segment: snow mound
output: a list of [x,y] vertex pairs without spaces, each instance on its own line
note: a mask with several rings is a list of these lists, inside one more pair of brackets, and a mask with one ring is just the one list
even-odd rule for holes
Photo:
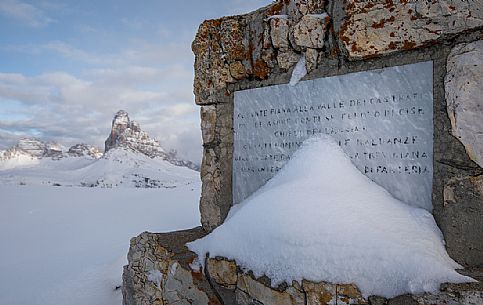
[[335,283],[354,283],[360,288],[363,296],[378,295],[389,297],[407,293],[435,292],[443,282],[472,282],[471,278],[460,275],[454,269],[462,267],[451,259],[445,251],[443,237],[431,214],[425,210],[409,206],[394,198],[384,189],[373,182],[359,171],[336,143],[328,136],[307,140],[280,172],[264,186],[234,209],[224,224],[204,238],[187,245],[202,258],[208,253],[212,257],[220,256],[236,260],[242,268],[252,270],[257,277],[265,275],[272,279],[272,285],[304,279],[317,282],[324,281]]

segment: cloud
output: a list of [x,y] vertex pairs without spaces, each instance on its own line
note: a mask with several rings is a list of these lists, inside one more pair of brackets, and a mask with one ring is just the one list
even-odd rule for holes
[[102,58],[96,55],[74,47],[66,43],[59,41],[54,41],[38,46],[33,45],[31,49],[36,50],[43,49],[48,51],[52,51],[66,58],[78,60],[83,62],[92,63],[99,64],[97,63],[102,63]]
[[161,41],[154,43],[141,40],[134,40],[124,44],[131,47],[123,47],[113,52],[101,53],[80,48],[63,41],[52,41],[40,44],[14,44],[0,45],[0,51],[4,51],[14,53],[21,53],[31,55],[40,56],[59,55],[66,59],[70,60],[77,63],[84,63],[93,66],[110,67],[108,68],[122,67],[131,65],[144,66],[158,66],[164,63],[177,63],[180,65],[192,65],[192,61],[194,60],[189,41],[181,42],[167,42]]
[[2,0],[0,3],[0,14],[1,14],[17,21],[21,22],[26,25],[33,27],[41,27],[53,22],[53,19],[49,18],[42,10],[30,4],[21,1],[15,0]]
[[[201,137],[199,127],[198,107],[194,105],[192,94],[186,94],[186,88],[173,86],[164,87],[159,85],[163,79],[169,79],[170,71],[181,77],[187,76],[191,73],[176,65],[162,69],[140,66],[132,66],[116,69],[94,69],[85,72],[85,77],[79,77],[63,72],[46,73],[31,77],[16,73],[0,73],[0,105],[8,101],[14,101],[19,105],[14,108],[0,107],[0,140],[3,146],[12,144],[13,138],[32,134],[33,130],[44,139],[55,140],[67,145],[85,142],[102,147],[108,135],[113,114],[120,109],[127,110],[132,119],[138,121],[150,135],[159,139],[167,150],[176,149],[181,156],[199,163],[201,158]],[[15,120],[7,120],[8,116],[20,118]]]

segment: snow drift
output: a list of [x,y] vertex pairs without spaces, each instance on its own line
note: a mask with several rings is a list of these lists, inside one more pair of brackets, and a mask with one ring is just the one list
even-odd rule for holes
[[435,292],[443,282],[468,282],[473,280],[457,273],[455,269],[461,267],[449,257],[445,250],[443,237],[431,214],[425,210],[409,206],[394,198],[384,189],[359,172],[339,146],[330,137],[321,137],[307,140],[301,149],[295,153],[291,161],[262,188],[233,209],[224,224],[209,235],[187,245],[202,258],[207,252],[212,257],[221,256],[236,260],[241,267],[253,271],[256,276],[266,275],[271,278],[273,285],[294,280],[325,281],[335,283],[355,283],[364,296],[375,295],[390,297],[406,293]]

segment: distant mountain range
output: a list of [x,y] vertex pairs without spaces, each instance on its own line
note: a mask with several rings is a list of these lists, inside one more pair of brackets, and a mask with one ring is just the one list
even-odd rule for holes
[[175,187],[180,183],[189,183],[194,180],[199,179],[198,166],[192,162],[178,159],[175,153],[166,153],[158,141],[150,137],[146,132],[141,130],[140,126],[137,122],[130,120],[127,112],[121,110],[116,113],[112,122],[112,128],[109,136],[105,142],[105,149],[103,153],[99,148],[86,144],[77,144],[67,149],[59,143],[43,141],[35,138],[22,138],[15,146],[0,152],[0,184],[24,184],[66,186],[110,187],[146,187],[150,188]]

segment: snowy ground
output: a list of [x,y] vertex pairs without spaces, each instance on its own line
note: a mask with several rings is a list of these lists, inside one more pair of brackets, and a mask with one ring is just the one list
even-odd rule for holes
[[114,289],[121,284],[122,265],[126,264],[126,256],[130,238],[144,231],[163,232],[194,227],[199,225],[198,203],[200,194],[200,183],[196,181],[188,185],[184,184],[172,189],[147,189],[125,188],[108,189],[98,188],[31,186],[0,186],[0,305],[122,305],[122,297],[120,289]]

